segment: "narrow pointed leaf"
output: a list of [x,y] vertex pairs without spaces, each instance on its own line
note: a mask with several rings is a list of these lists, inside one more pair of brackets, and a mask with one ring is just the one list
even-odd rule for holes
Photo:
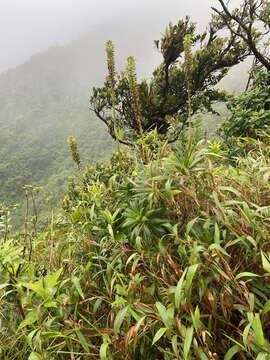
[[235,354],[237,354],[240,350],[239,346],[237,345],[235,345],[231,347],[227,352],[224,357],[224,360],[231,360]]
[[165,327],[161,328],[156,332],[156,333],[153,340],[152,345],[154,345],[165,333],[168,329]]
[[189,353],[190,353],[190,349],[193,337],[193,333],[194,329],[193,327],[188,327],[186,331],[184,343],[183,352],[184,360],[188,359]]
[[123,322],[128,310],[128,306],[124,307],[126,308],[121,309],[118,313],[115,318],[114,325],[114,330],[117,332],[119,332],[121,326]]

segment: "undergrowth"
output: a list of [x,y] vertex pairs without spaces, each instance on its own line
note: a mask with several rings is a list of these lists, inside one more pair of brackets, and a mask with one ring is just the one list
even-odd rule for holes
[[270,216],[269,160],[270,134],[264,133],[257,139],[239,139],[236,146],[243,157],[234,157],[233,163],[218,141],[206,141],[195,131],[192,136],[182,139],[174,148],[157,140],[155,133],[150,133],[146,139],[137,144],[137,155],[121,150],[113,154],[110,162],[78,170],[78,176],[71,179],[61,212],[52,218],[46,230],[40,233],[35,228],[35,218],[26,219],[25,232],[12,234],[9,224],[10,215],[8,209],[1,208],[0,275],[0,318],[0,358],[4,360],[124,359],[128,360],[219,359],[270,359],[270,248],[269,244]]

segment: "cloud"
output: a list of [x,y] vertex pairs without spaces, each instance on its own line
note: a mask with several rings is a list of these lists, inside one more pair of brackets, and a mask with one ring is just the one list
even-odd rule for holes
[[[58,44],[62,44],[79,37],[83,34],[89,32],[92,28],[98,24],[117,23],[118,19],[129,17],[135,18],[139,26],[148,23],[154,25],[162,31],[164,27],[170,20],[174,21],[188,14],[194,19],[199,22],[206,22],[210,11],[211,4],[218,2],[215,0],[191,0],[187,1],[179,0],[1,0],[0,25],[0,42],[1,46],[0,59],[0,71],[15,66],[25,60],[33,54],[44,50],[50,46]],[[148,27],[153,29],[153,25]],[[148,31],[147,25],[145,31]]]

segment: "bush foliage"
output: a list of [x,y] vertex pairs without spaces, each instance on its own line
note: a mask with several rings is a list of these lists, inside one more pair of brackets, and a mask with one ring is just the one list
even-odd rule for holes
[[30,217],[24,232],[16,235],[10,233],[8,209],[1,209],[0,275],[1,279],[1,359],[182,359],[269,359],[270,343],[269,329],[270,291],[269,278],[270,274],[269,241],[270,195],[269,186],[270,164],[269,160],[270,138],[268,133],[253,141],[248,156],[238,159],[236,168],[229,164],[228,155],[217,140],[206,141],[196,128],[174,148],[160,142],[156,133],[151,133],[136,146],[137,154],[121,150],[113,154],[110,162],[98,164],[80,171],[77,179],[72,180],[63,202],[63,210],[43,233],[37,233]]
[[234,98],[227,105],[231,113],[230,117],[222,124],[221,133],[226,139],[238,137],[257,137],[258,132],[268,130],[270,123],[270,73],[262,68],[254,68],[251,74],[252,82],[250,88],[241,95]]

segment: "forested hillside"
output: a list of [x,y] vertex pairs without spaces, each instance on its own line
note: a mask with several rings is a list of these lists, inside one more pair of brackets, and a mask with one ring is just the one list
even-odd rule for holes
[[22,187],[24,184],[45,185],[47,194],[57,195],[61,194],[68,175],[72,175],[73,169],[66,140],[69,135],[77,136],[83,150],[85,161],[92,162],[97,159],[106,157],[111,146],[103,126],[92,117],[88,108],[88,86],[90,79],[94,80],[98,77],[96,72],[89,73],[86,64],[78,63],[80,55],[74,56],[73,51],[76,43],[68,47],[56,47],[43,54],[35,56],[25,64],[0,76],[0,152],[1,156],[0,175],[1,183],[0,198],[1,202],[21,202]]

